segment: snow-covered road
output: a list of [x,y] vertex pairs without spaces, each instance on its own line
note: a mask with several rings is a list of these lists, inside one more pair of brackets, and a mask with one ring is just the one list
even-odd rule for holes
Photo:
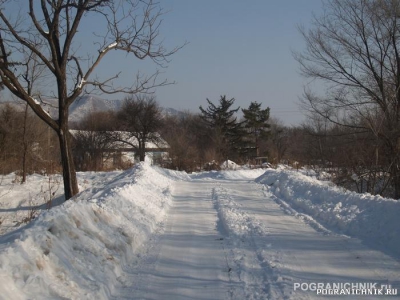
[[221,241],[221,235],[216,229],[217,215],[211,200],[211,191],[214,184],[209,182],[178,182],[174,192],[172,205],[163,236],[157,237],[145,259],[145,263],[141,263],[131,278],[133,285],[122,289],[122,293],[115,298],[138,299],[227,299],[229,287],[228,267]]
[[[204,177],[192,180],[176,182],[173,191],[172,205],[168,217],[160,233],[155,235],[142,255],[131,265],[124,270],[127,275],[120,287],[113,292],[114,299],[321,299],[316,291],[303,291],[299,286],[295,292],[294,287],[300,284],[303,289],[307,287],[313,288],[313,283],[346,284],[376,283],[381,284],[390,284],[394,287],[400,287],[400,266],[398,262],[386,255],[368,248],[357,240],[331,233],[314,222],[306,221],[285,212],[277,203],[277,199],[265,190],[265,186],[243,179],[217,179]],[[338,299],[358,299],[357,295],[337,296]],[[377,296],[363,297],[363,299],[377,299]]]

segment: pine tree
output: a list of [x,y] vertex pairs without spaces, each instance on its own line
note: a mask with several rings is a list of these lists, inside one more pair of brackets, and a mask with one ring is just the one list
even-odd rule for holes
[[244,125],[252,141],[250,142],[255,146],[256,152],[256,156],[259,156],[259,144],[260,138],[266,137],[268,133],[269,124],[268,123],[270,109],[268,107],[265,109],[261,109],[261,103],[251,102],[251,103],[248,109],[242,109],[244,120]]
[[220,159],[225,159],[237,153],[238,148],[242,137],[241,128],[242,123],[237,122],[237,118],[233,115],[241,108],[231,109],[231,106],[234,104],[235,98],[228,100],[225,95],[220,97],[218,106],[214,104],[207,98],[208,106],[205,110],[200,106],[201,115],[200,116],[207,126],[212,129],[214,134],[213,141]]

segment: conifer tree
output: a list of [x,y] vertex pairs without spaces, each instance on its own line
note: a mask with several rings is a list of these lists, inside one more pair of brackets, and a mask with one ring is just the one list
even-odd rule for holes
[[270,110],[268,107],[265,109],[261,109],[261,103],[251,102],[251,103],[248,109],[242,109],[244,120],[244,126],[251,139],[252,144],[255,146],[256,152],[256,156],[259,156],[259,144],[260,138],[267,137],[269,125],[268,122]]
[[234,103],[235,99],[227,99],[225,95],[220,97],[218,105],[213,104],[209,99],[206,99],[208,103],[208,107],[204,109],[200,106],[201,115],[200,116],[207,126],[212,129],[214,133],[213,140],[217,150],[220,159],[227,159],[233,155],[236,154],[242,137],[241,127],[242,123],[238,122],[235,113],[241,108],[231,109],[231,107]]

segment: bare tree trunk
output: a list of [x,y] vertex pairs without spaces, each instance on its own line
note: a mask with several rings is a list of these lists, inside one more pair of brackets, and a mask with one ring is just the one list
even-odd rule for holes
[[67,126],[62,126],[62,128],[58,134],[60,146],[62,166],[63,166],[63,179],[64,183],[65,199],[69,199],[75,195],[79,192],[76,175],[71,149],[69,134]]
[[139,158],[141,162],[144,162],[145,160],[145,141],[139,141]]
[[140,161],[143,162],[145,161],[145,154],[146,153],[142,152],[140,154]]
[[26,182],[27,164],[27,157],[28,145],[26,133],[27,127],[28,109],[28,105],[26,102],[24,115],[23,134],[23,147],[22,166],[22,177],[21,184],[25,183]]
[[392,184],[394,189],[394,199],[400,199],[400,173],[397,160],[391,164],[390,171],[390,176],[392,180]]
[[[68,119],[68,113],[69,115],[68,107],[64,105],[66,101],[61,101],[64,99],[60,99],[59,104],[60,104],[59,113],[59,131],[57,132],[59,140],[60,145],[60,149],[61,159],[63,168],[63,179],[64,183],[65,199],[69,199],[75,195],[79,192],[76,175],[72,151],[71,150],[71,142],[69,130]],[[58,86],[62,86],[61,84]]]

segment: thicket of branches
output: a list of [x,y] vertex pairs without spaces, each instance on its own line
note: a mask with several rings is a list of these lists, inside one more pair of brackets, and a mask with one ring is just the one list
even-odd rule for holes
[[[107,169],[103,162],[111,159],[114,154],[111,150],[114,148],[115,141],[111,139],[109,132],[116,129],[116,112],[112,111],[93,111],[88,114],[79,122],[73,125],[76,131],[73,132],[73,146],[74,160],[77,170],[82,171],[103,171]],[[122,165],[116,165],[117,168],[122,168]]]
[[50,174],[60,171],[60,158],[58,154],[58,145],[56,135],[34,113],[23,104],[16,106],[4,105],[0,106],[0,174],[6,174],[17,171],[17,175],[21,176],[21,181],[24,182],[27,174],[35,173]]
[[[351,130],[335,124],[315,113],[310,115],[307,122],[299,126],[293,127],[286,126],[276,118],[268,118],[266,134],[261,135],[257,140],[259,155],[267,157],[270,164],[284,163],[297,167],[305,166],[320,171],[329,172],[336,183],[352,190],[394,197],[394,189],[384,166],[388,164],[389,158],[384,155],[384,147],[377,149],[376,137],[366,131],[363,135],[357,130]],[[58,145],[56,137],[32,112],[25,113],[26,106],[22,104],[17,108],[5,105],[0,109],[1,120],[0,125],[0,172],[4,174],[16,171],[22,177],[24,166],[24,156],[26,161],[26,173],[40,172],[51,173],[60,171],[60,159],[55,150]],[[165,167],[191,172],[207,169],[217,169],[227,156],[221,156],[219,150],[220,144],[215,142],[214,129],[202,119],[200,114],[186,112],[178,115],[163,115],[158,131],[163,139],[169,144],[169,159],[160,163]],[[92,112],[73,127],[82,131],[74,134],[74,159],[78,170],[89,171],[98,171],[110,169],[103,162],[108,159],[114,160],[114,168],[123,169],[131,166],[129,163],[122,161],[115,151],[118,140],[113,132],[122,128],[118,110],[106,112]],[[238,148],[236,153],[231,152],[233,161],[253,166],[256,155],[256,140],[251,131],[246,133],[245,118],[241,122],[244,142],[240,143],[249,151]],[[159,118],[159,112],[155,115]]]
[[[306,51],[294,55],[300,65],[303,75],[328,87],[327,92],[320,95],[307,88],[304,94],[304,104],[311,112],[320,116],[323,122],[329,123],[326,129],[330,136],[324,135],[321,139],[333,141],[334,137],[343,136],[338,142],[349,140],[358,147],[361,158],[350,158],[349,165],[358,160],[357,166],[352,168],[362,169],[363,178],[368,177],[368,190],[383,189],[389,185],[393,190],[393,196],[398,199],[400,195],[400,62],[400,0],[332,0],[325,2],[324,15],[313,17],[314,25],[310,30],[300,29],[306,44]],[[359,154],[342,152],[342,155],[351,156]],[[333,149],[343,149],[343,146],[334,145]],[[378,176],[379,187],[374,183]]]
[[106,161],[112,159],[113,161],[112,167],[125,168],[131,166],[131,163],[122,160],[122,152],[133,152],[138,161],[144,161],[148,144],[151,143],[162,150],[164,146],[158,133],[159,130],[163,124],[162,119],[161,110],[154,96],[150,95],[131,95],[123,100],[120,109],[113,111],[94,111],[89,113],[78,124],[74,124],[74,128],[78,130],[73,132],[73,141],[75,162],[79,170],[93,170],[97,171],[106,169],[104,163]]
[[[163,66],[178,49],[167,50],[159,37],[163,11],[157,3],[150,0],[146,1],[132,0],[128,1],[90,0],[59,0],[37,1],[31,0],[15,1],[5,0],[0,2],[0,83],[11,93],[23,101],[57,134],[62,165],[65,199],[69,199],[78,193],[78,187],[69,132],[69,107],[83,93],[97,90],[107,94],[120,93],[134,94],[151,92],[153,88],[170,84],[165,80],[159,80],[157,71],[146,76],[138,71],[130,86],[120,87],[115,82],[119,74],[107,74],[102,77],[95,72],[104,57],[112,51],[125,52],[130,58],[141,60],[146,58],[153,61],[157,66]],[[90,34],[91,39],[90,44],[95,46],[86,54],[80,50],[79,36],[86,30],[83,21],[89,17],[96,18],[96,32]],[[46,96],[57,99],[58,116],[51,116],[45,108]],[[39,89],[37,83],[41,78],[47,87],[54,86],[54,89]]]

